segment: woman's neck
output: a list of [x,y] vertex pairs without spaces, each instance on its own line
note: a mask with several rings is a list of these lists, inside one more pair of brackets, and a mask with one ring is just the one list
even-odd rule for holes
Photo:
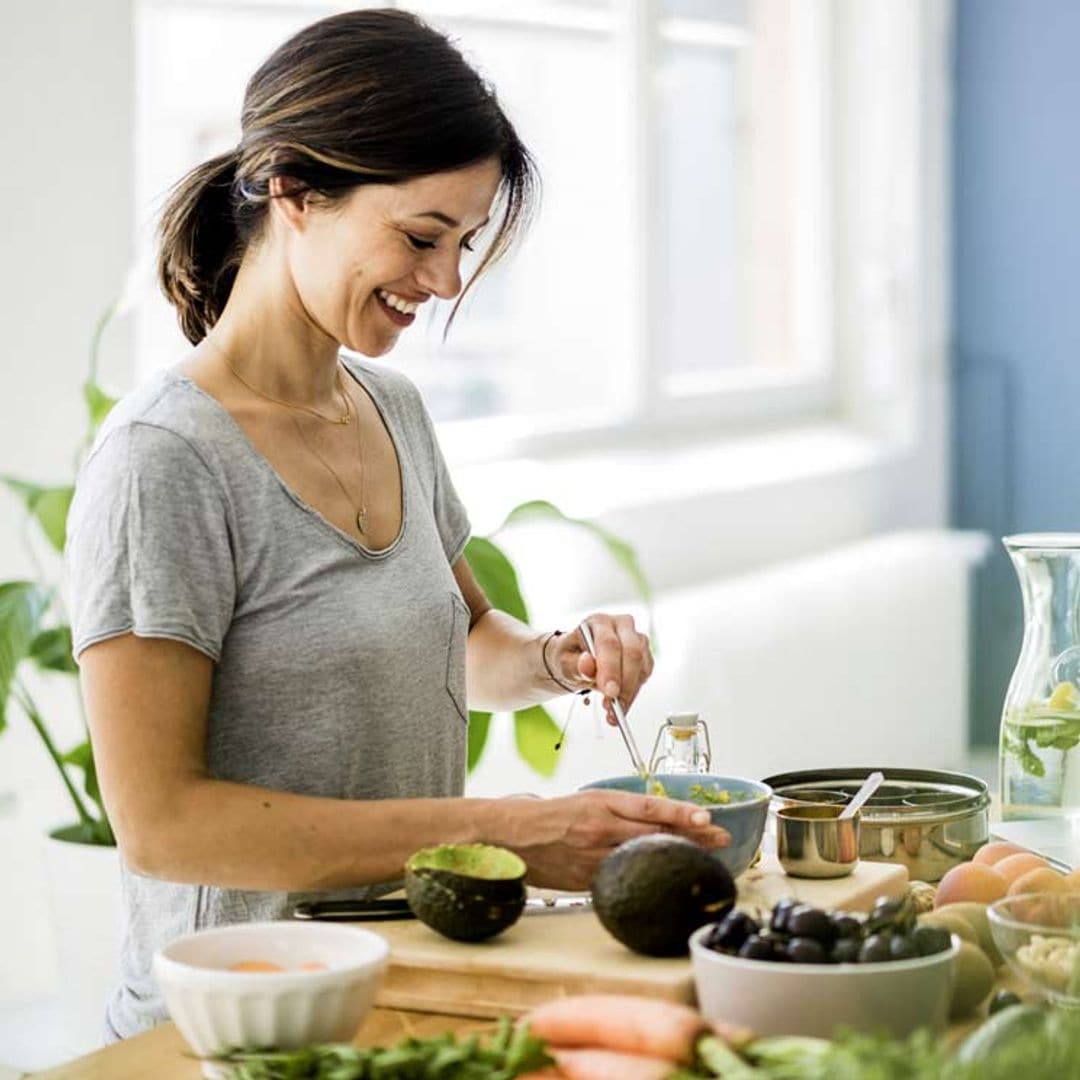
[[222,315],[206,337],[210,355],[264,393],[313,408],[333,409],[338,397],[339,344],[320,329],[303,306],[289,277],[266,265],[267,258],[244,258]]

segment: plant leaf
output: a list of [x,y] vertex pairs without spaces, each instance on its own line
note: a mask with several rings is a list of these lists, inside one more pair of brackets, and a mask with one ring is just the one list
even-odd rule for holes
[[28,656],[32,643],[38,635],[40,621],[51,601],[50,591],[32,582],[13,581],[0,584],[0,733],[6,726],[5,708],[18,665]]
[[464,554],[479,584],[494,607],[509,614],[523,622],[528,623],[527,608],[523,599],[515,569],[503,551],[489,539],[473,536],[467,543]]
[[480,760],[488,738],[491,716],[491,712],[485,712],[470,710],[468,726],[468,744],[467,771],[472,772]]
[[73,657],[71,628],[68,624],[43,631],[32,641],[30,648],[30,656],[37,666],[43,670],[78,675],[79,669]]
[[88,411],[91,433],[95,432],[116,403],[117,399],[110,396],[93,380],[87,380],[83,387],[83,395]]
[[72,824],[54,829],[48,834],[53,838],[69,842],[112,847],[116,845],[115,837],[107,821],[101,820]]
[[64,754],[61,759],[66,764],[73,765],[82,770],[84,774],[83,786],[89,798],[100,806],[101,800],[101,795],[96,774],[96,769],[89,741],[85,741]]
[[519,505],[510,511],[502,526],[529,521],[554,521],[579,527],[595,535],[605,546],[614,559],[625,571],[633,583],[638,594],[647,605],[652,605],[652,591],[635,552],[631,545],[596,523],[588,519],[569,517],[548,500],[534,500]]
[[92,800],[98,811],[98,817],[89,822],[85,822],[76,827],[79,831],[78,835],[67,837],[78,842],[108,845],[115,845],[115,839],[101,795],[91,743],[86,740],[63,755],[61,761],[83,771],[83,786],[87,796]]
[[73,486],[53,487],[43,487],[15,479],[4,475],[0,480],[11,490],[22,498],[28,510],[36,519],[55,550],[63,553],[66,541],[66,522],[74,491]]
[[558,762],[558,753],[555,748],[560,738],[560,731],[548,712],[542,706],[535,705],[514,712],[515,742],[520,756],[537,773],[546,777],[553,775]]

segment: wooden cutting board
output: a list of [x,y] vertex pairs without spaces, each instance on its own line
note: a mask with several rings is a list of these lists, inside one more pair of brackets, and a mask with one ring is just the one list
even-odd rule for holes
[[[490,1019],[505,1014],[520,1015],[544,1000],[584,992],[632,993],[694,1004],[695,1000],[690,958],[658,959],[636,955],[613,939],[601,926],[592,911],[569,908],[529,910],[513,927],[489,942],[468,945],[447,940],[416,920],[362,925],[384,936],[391,947],[390,965],[376,1000],[383,1007]],[[863,861],[848,878],[820,881],[800,880],[785,876],[776,862],[766,857],[759,866],[739,878],[739,907],[753,912],[769,908],[786,895],[826,909],[868,910],[878,896],[901,896],[908,880],[905,867]]]

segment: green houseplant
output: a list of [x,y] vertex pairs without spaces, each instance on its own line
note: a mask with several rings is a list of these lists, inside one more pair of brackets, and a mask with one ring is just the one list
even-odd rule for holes
[[[0,735],[8,722],[8,708],[13,702],[31,723],[58,772],[75,812],[76,820],[51,832],[55,839],[107,846],[116,844],[100,793],[88,731],[83,715],[83,739],[72,748],[62,752],[22,675],[27,666],[52,675],[74,678],[79,673],[73,657],[71,630],[56,581],[36,552],[44,542],[54,564],[65,549],[67,517],[74,491],[73,483],[45,486],[4,475],[0,481],[24,504],[26,545],[36,571],[36,579],[0,582]],[[569,517],[548,501],[529,501],[514,508],[493,535],[471,538],[464,552],[474,573],[495,607],[527,622],[528,611],[513,563],[496,541],[497,534],[516,524],[543,520],[582,529],[595,536],[626,573],[646,605],[651,601],[650,588],[631,546],[590,520]],[[540,775],[550,776],[557,765],[558,729],[548,711],[538,704],[513,713],[516,749],[525,762]],[[101,314],[91,339],[88,375],[82,389],[87,419],[86,433],[75,456],[74,472],[115,401],[98,383],[100,345],[107,325],[130,305],[122,298]],[[471,772],[478,762],[488,739],[492,713],[471,711],[468,738],[468,766]]]
[[[76,812],[76,821],[52,831],[53,838],[81,843],[112,846],[115,840],[99,790],[89,737],[83,715],[83,739],[76,746],[62,753],[22,674],[23,665],[31,665],[43,672],[74,678],[78,670],[72,655],[71,630],[54,575],[50,575],[36,549],[43,539],[54,559],[63,554],[66,541],[66,521],[74,490],[73,483],[48,487],[2,475],[0,481],[23,502],[26,514],[25,542],[37,575],[35,580],[13,580],[0,583],[0,734],[6,726],[9,704],[17,704],[36,731],[58,771]],[[87,431],[75,458],[75,468],[115,401],[97,383],[99,346],[106,327],[120,309],[120,300],[101,315],[91,339],[89,372],[82,391],[87,412]],[[75,782],[81,772],[82,794]],[[81,711],[81,698],[75,693]]]

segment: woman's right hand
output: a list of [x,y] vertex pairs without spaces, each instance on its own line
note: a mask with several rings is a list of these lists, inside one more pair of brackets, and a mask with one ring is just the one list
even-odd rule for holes
[[534,886],[568,890],[588,890],[597,866],[616,846],[634,837],[661,832],[681,835],[709,849],[726,847],[731,841],[727,831],[712,824],[708,811],[693,804],[668,798],[597,789],[556,798],[508,800],[501,804],[506,816],[504,824],[508,837],[503,843],[518,852],[529,866],[527,881]]

